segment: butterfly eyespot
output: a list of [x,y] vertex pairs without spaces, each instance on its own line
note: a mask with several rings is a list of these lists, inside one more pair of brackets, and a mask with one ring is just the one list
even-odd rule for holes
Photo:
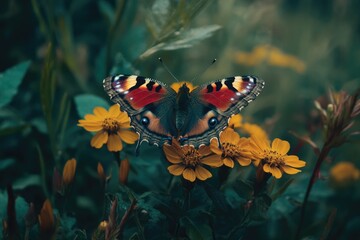
[[147,117],[142,117],[140,121],[143,126],[148,126],[150,122],[149,118]]
[[208,120],[208,124],[210,128],[214,128],[218,123],[219,122],[217,118],[215,117],[213,117]]

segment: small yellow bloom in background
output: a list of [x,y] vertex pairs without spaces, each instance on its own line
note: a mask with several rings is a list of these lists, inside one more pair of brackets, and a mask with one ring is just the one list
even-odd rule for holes
[[353,185],[352,184],[360,179],[360,170],[356,168],[356,167],[352,162],[348,162],[344,161],[345,162],[340,162],[331,168],[330,173],[330,180],[332,184],[335,188],[343,188],[349,186]]
[[130,129],[130,120],[126,112],[121,112],[119,105],[115,104],[109,108],[109,111],[101,107],[94,108],[93,114],[86,114],[84,120],[79,120],[78,126],[85,128],[85,130],[92,132],[97,132],[91,141],[91,146],[96,148],[100,148],[106,143],[109,151],[117,152],[122,150],[123,146],[122,141],[126,143],[131,144],[135,143],[138,138],[138,135]]
[[65,185],[69,185],[73,180],[75,175],[76,170],[77,162],[74,157],[71,159],[66,161],[63,171],[63,175],[62,178],[63,182]]
[[55,231],[55,221],[52,207],[50,202],[48,198],[44,203],[38,217],[40,229],[44,237],[46,236],[50,238],[50,237],[54,235]]
[[286,141],[284,141],[278,138],[275,138],[270,145],[270,141],[265,137],[253,136],[251,139],[251,144],[254,163],[257,167],[262,167],[263,171],[271,174],[277,179],[281,178],[283,173],[290,174],[295,174],[301,172],[301,170],[297,169],[305,166],[307,163],[299,159],[296,155],[286,155],[290,149],[290,144]]
[[264,129],[263,129],[258,125],[256,124],[244,123],[242,127],[242,130],[249,134],[251,136],[258,136],[260,138],[268,138],[268,136]]
[[128,160],[129,159],[123,159],[125,160],[121,160],[119,170],[119,182],[123,184],[126,184],[127,182],[128,177],[130,169],[130,164]]
[[209,146],[202,146],[198,149],[188,145],[181,146],[174,138],[171,145],[166,144],[162,147],[168,161],[174,165],[168,166],[168,171],[172,174],[176,176],[182,175],[184,179],[193,182],[198,179],[203,181],[213,176],[203,165],[207,165],[213,167],[219,167],[223,164],[219,156],[212,153]]
[[196,85],[195,87],[192,83],[184,81],[183,81],[181,82],[176,82],[172,84],[171,83],[171,88],[177,92],[179,91],[180,87],[184,85],[185,83],[186,85],[190,90],[190,92],[196,88]]
[[251,157],[252,155],[250,149],[250,140],[246,138],[240,138],[239,134],[235,132],[232,128],[226,128],[220,135],[220,149],[217,139],[212,139],[210,146],[211,150],[218,155],[220,155],[224,165],[233,169],[234,165],[234,161],[236,161],[242,166],[247,166],[251,164]]
[[243,124],[242,121],[243,120],[242,115],[238,114],[234,115],[230,118],[230,119],[228,123],[228,126],[232,128],[241,128]]
[[99,162],[97,166],[97,172],[99,177],[102,182],[105,182],[107,177],[106,176],[104,169],[101,163]]
[[99,230],[104,231],[105,231],[108,225],[108,221],[104,220],[102,221],[101,221],[98,227]]
[[266,62],[270,65],[281,67],[290,68],[299,73],[305,72],[306,68],[305,63],[296,57],[285,53],[280,49],[273,46],[266,44],[262,44],[264,45],[259,45],[254,48],[251,52],[242,52],[240,51],[235,53],[234,58],[237,63],[249,66],[255,66],[260,64]]

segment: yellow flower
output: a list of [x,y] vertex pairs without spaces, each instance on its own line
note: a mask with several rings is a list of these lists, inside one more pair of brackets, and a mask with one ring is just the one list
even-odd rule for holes
[[62,179],[64,184],[67,185],[68,185],[72,182],[75,175],[76,168],[77,162],[74,157],[73,159],[68,160],[65,165],[63,171],[63,175]]
[[252,136],[251,139],[252,152],[253,156],[254,164],[259,167],[262,167],[263,171],[271,174],[277,179],[281,178],[283,173],[291,174],[295,174],[302,171],[297,168],[304,167],[306,163],[294,155],[287,155],[290,148],[290,144],[286,141],[276,138],[272,141],[271,146],[269,141],[266,137]]
[[101,231],[105,231],[108,225],[108,221],[104,220],[102,221],[101,221],[98,227],[99,230]]
[[242,127],[242,130],[249,134],[251,136],[258,136],[260,138],[268,138],[268,136],[266,132],[258,125],[256,124],[244,123]]
[[101,107],[94,108],[93,114],[86,114],[84,120],[79,120],[78,126],[85,128],[85,130],[92,132],[97,132],[91,141],[91,146],[96,148],[100,148],[106,143],[109,151],[117,152],[122,150],[123,146],[122,141],[129,144],[133,144],[138,139],[138,135],[134,131],[129,130],[130,126],[130,120],[126,112],[121,112],[119,105],[115,104],[109,108],[109,111]]
[[193,182],[198,179],[203,181],[213,176],[203,165],[207,165],[213,167],[218,167],[222,165],[222,162],[219,156],[213,154],[208,146],[202,146],[198,149],[196,149],[192,146],[186,145],[181,147],[176,140],[173,140],[171,145],[166,144],[162,147],[168,161],[174,165],[168,166],[168,171],[172,174],[176,176],[182,175],[187,181]]
[[171,85],[171,88],[177,92],[179,91],[180,87],[184,85],[185,83],[186,85],[190,90],[190,92],[196,88],[196,86],[195,86],[191,83],[189,82],[184,81],[180,82],[176,82]]
[[242,115],[238,114],[234,115],[230,118],[230,119],[228,123],[228,126],[232,128],[241,128],[243,124],[242,123]]
[[234,161],[236,161],[242,166],[247,166],[251,164],[251,152],[249,148],[250,147],[249,143],[249,139],[245,138],[240,138],[239,134],[235,132],[232,128],[226,128],[220,135],[220,149],[217,139],[212,139],[210,146],[212,151],[218,155],[220,155],[224,165],[233,168],[234,166]]
[[304,62],[294,56],[285,53],[280,49],[270,45],[265,44],[259,45],[254,48],[251,52],[236,52],[234,56],[235,61],[240,64],[251,66],[259,65],[264,62],[266,62],[271,65],[281,67],[290,68],[299,73],[302,73],[306,70],[306,66]]
[[341,188],[349,186],[356,181],[360,179],[360,170],[356,168],[356,167],[352,162],[342,162],[338,163],[330,169],[330,179],[334,187]]

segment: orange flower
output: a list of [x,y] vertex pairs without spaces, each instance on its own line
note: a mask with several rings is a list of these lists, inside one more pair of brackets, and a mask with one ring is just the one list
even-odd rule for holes
[[101,148],[103,144],[107,143],[107,147],[109,151],[117,152],[122,150],[123,146],[122,141],[129,144],[133,144],[138,139],[138,135],[134,131],[129,130],[130,126],[130,120],[126,112],[121,112],[119,105],[115,104],[107,111],[101,107],[96,107],[94,110],[94,115],[90,114],[85,115],[85,120],[79,120],[78,126],[80,126],[91,132],[97,132],[91,141],[91,146],[97,148]]
[[73,159],[68,160],[65,165],[63,171],[63,175],[62,179],[64,184],[67,185],[68,185],[72,182],[75,175],[76,168],[77,162],[74,157]]
[[220,156],[212,154],[209,146],[202,145],[199,149],[196,149],[192,146],[187,145],[183,146],[179,145],[178,141],[173,140],[171,145],[166,144],[162,147],[168,161],[174,165],[168,166],[168,171],[172,174],[176,176],[182,175],[187,181],[193,182],[198,179],[203,181],[213,176],[203,165],[207,165],[213,167],[218,167],[222,165],[222,160],[221,162]]
[[212,139],[210,147],[212,151],[218,155],[220,155],[224,165],[233,168],[234,166],[234,161],[236,161],[242,166],[246,166],[251,164],[251,153],[249,147],[249,139],[245,138],[240,138],[239,134],[235,132],[232,128],[226,128],[220,135],[220,149],[219,144],[217,139]]
[[171,85],[171,88],[177,92],[179,91],[180,87],[184,85],[185,83],[186,85],[190,90],[190,92],[196,88],[196,86],[195,86],[191,83],[189,82],[184,81],[180,82],[176,82]]
[[55,222],[54,218],[53,211],[50,201],[47,199],[44,203],[42,208],[38,217],[40,229],[44,237],[45,236],[50,237],[54,235],[55,231]]
[[266,137],[252,136],[251,139],[251,145],[254,163],[257,167],[262,167],[263,171],[271,174],[277,179],[281,178],[283,173],[291,174],[295,174],[301,172],[301,170],[297,169],[305,166],[307,163],[299,159],[296,155],[287,155],[290,148],[290,144],[286,141],[276,138],[272,141],[271,146],[269,141]]
[[125,184],[127,183],[128,176],[130,169],[130,165],[128,160],[126,159],[122,160],[121,159],[119,170],[119,179],[120,183]]
[[105,173],[104,169],[101,163],[99,161],[97,167],[97,172],[99,177],[102,182],[105,182],[107,177]]
[[260,126],[256,124],[244,123],[242,127],[242,131],[243,130],[251,136],[255,136],[255,135],[261,138],[268,138],[268,136],[267,134]]

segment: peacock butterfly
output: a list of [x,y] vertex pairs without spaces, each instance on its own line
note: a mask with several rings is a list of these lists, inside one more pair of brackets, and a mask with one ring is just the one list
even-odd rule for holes
[[117,103],[121,106],[121,110],[127,112],[131,119],[131,125],[139,135],[138,146],[145,141],[155,145],[160,146],[174,137],[182,144],[188,144],[197,147],[203,144],[207,145],[212,138],[217,138],[222,130],[227,126],[229,118],[233,115],[238,113],[259,95],[264,86],[264,81],[254,76],[236,76],[226,78],[200,86],[191,91],[186,84],[183,84],[177,92],[163,83],[153,79],[134,75],[119,75],[107,77],[103,81],[103,86],[113,102]]

